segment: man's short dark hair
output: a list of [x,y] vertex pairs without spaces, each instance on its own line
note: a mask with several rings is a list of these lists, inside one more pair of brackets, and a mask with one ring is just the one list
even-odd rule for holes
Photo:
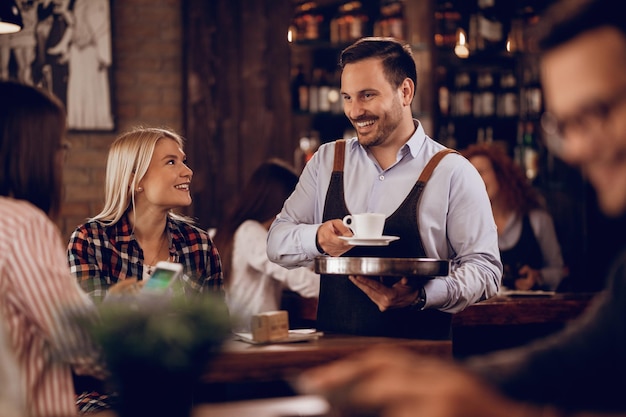
[[394,38],[376,37],[368,37],[360,39],[353,44],[342,51],[339,62],[339,66],[343,69],[346,64],[354,63],[367,59],[374,58],[382,60],[385,76],[390,83],[396,88],[407,78],[410,78],[417,87],[417,72],[410,45],[402,43]]

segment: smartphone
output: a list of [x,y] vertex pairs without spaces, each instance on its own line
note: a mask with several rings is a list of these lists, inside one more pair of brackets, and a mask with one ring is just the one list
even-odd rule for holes
[[182,273],[183,268],[182,264],[164,261],[160,261],[156,265],[154,270],[151,275],[149,280],[144,284],[143,289],[144,291],[155,292],[163,292],[171,286]]

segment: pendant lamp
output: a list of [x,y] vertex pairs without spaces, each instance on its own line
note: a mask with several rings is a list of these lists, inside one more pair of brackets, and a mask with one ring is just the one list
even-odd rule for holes
[[0,34],[4,34],[13,33],[20,31],[23,27],[23,23],[21,15],[19,9],[16,4],[14,0],[0,0]]

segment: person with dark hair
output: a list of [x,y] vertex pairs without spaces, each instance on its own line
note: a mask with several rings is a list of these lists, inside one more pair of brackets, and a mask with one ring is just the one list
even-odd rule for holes
[[[469,358],[463,366],[392,349],[380,349],[312,370],[302,376],[301,385],[308,392],[327,393],[338,408],[350,410],[348,415],[410,416],[421,415],[432,417],[499,417],[626,416],[624,392],[626,385],[626,251],[617,256],[607,278],[605,291],[598,293],[586,312],[562,331],[525,346]],[[544,13],[531,37],[541,47],[540,68],[547,112],[542,118],[550,149],[565,161],[582,169],[597,192],[599,204],[604,213],[617,218],[626,215],[626,57],[626,18],[616,10],[614,0],[561,0]]]
[[[417,73],[410,46],[391,38],[362,38],[341,53],[341,91],[345,113],[357,132],[357,137],[323,144],[306,165],[295,190],[270,228],[268,240],[268,255],[271,260],[289,268],[311,265],[316,257],[321,255],[356,257],[450,259],[452,264],[448,275],[429,279],[425,284],[402,276],[395,284],[373,277],[355,275],[344,278],[321,279],[317,324],[318,329],[329,332],[382,336],[439,339],[449,339],[451,315],[476,302],[495,296],[499,290],[502,270],[497,243],[497,233],[485,187],[476,170],[466,159],[427,136],[421,123],[412,116],[411,106],[417,83]],[[345,241],[353,233],[341,222],[345,215],[366,212],[382,213],[386,217],[383,235],[400,237],[386,246],[358,246]]]
[[272,222],[280,211],[284,202],[294,190],[298,181],[298,176],[294,169],[281,160],[270,159],[259,166],[254,172],[233,205],[228,215],[216,233],[215,241],[222,256],[227,305],[236,322],[237,329],[249,330],[251,317],[258,313],[280,309],[283,291],[289,290],[309,299],[317,298],[319,294],[319,275],[305,267],[289,270],[268,260],[266,252],[267,231]]
[[485,183],[498,232],[498,241],[503,267],[502,286],[514,290],[556,290],[563,276],[563,260],[559,243],[552,218],[546,208],[542,196],[529,182],[521,169],[502,147],[483,143],[471,145],[461,153],[475,166]]
[[67,146],[64,140],[66,129],[66,115],[62,104],[55,98],[33,87],[11,82],[0,82],[0,150],[0,315],[7,333],[7,341],[16,358],[20,381],[11,381],[25,389],[28,416],[76,416],[75,396],[72,372],[103,378],[104,374],[100,353],[85,330],[75,321],[69,320],[70,315],[96,315],[95,307],[69,273],[59,230],[55,224],[61,203],[62,167]]

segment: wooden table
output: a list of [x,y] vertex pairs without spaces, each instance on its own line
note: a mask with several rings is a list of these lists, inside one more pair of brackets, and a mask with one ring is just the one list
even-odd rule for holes
[[473,305],[454,315],[452,321],[453,343],[453,353],[455,357],[463,357],[499,349],[517,346],[547,335],[563,328],[566,323],[579,316],[587,307],[595,293],[557,293],[549,296],[499,296]]
[[294,375],[307,368],[329,362],[376,345],[402,346],[423,354],[452,358],[452,341],[435,341],[391,338],[325,334],[316,340],[303,342],[280,344],[254,345],[245,342],[234,340],[227,342],[222,353],[217,358],[203,378],[203,382],[229,382],[247,380],[265,381],[285,378]]
[[303,370],[332,361],[374,346],[401,346],[422,354],[452,359],[452,341],[437,341],[325,334],[316,340],[304,342],[281,344],[255,345],[240,341],[232,340],[225,344],[223,352],[218,355],[202,378],[198,395],[198,402],[236,401],[244,399],[288,396],[296,394],[288,383]]

